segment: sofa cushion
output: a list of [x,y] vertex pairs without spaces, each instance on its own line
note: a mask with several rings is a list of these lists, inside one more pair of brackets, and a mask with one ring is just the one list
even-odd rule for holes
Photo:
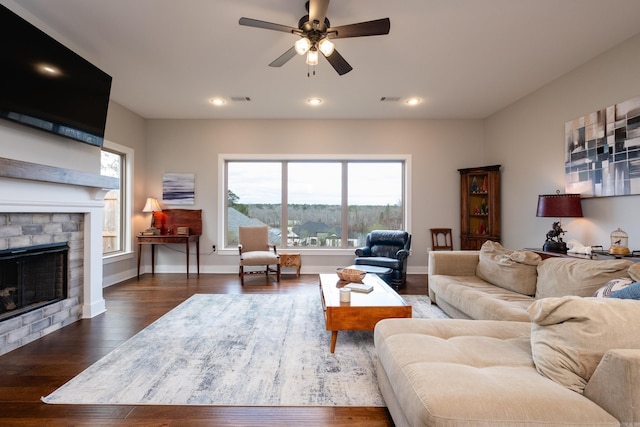
[[619,278],[611,280],[597,290],[593,295],[593,297],[599,297],[601,298],[606,297],[610,297],[612,293],[627,287],[634,281],[629,278]]
[[621,289],[614,292],[609,296],[612,298],[627,299],[631,299],[640,300],[640,282],[635,282]]
[[640,262],[636,263],[633,263],[629,268],[627,272],[629,276],[630,277],[635,281],[640,281]]
[[374,335],[382,393],[392,411],[398,410],[393,419],[406,420],[406,425],[421,426],[531,426],[535,425],[590,426],[620,426],[616,419],[591,401],[545,378],[536,371],[531,358],[529,340],[530,324],[525,322],[483,321],[451,319],[384,319],[376,325]]
[[584,298],[573,296],[560,298],[547,298],[535,302],[528,309],[532,321],[531,342],[533,360],[537,369],[540,373],[574,391],[581,393],[605,353],[611,349],[640,349],[640,336],[637,332],[637,326],[640,322],[640,303],[632,300],[605,298]]
[[628,268],[634,263],[628,260],[596,260],[553,257],[544,260],[537,267],[538,276],[535,295],[536,299],[551,297],[561,297],[569,295],[588,297],[592,296],[597,289],[610,280],[626,276]]
[[476,271],[477,276],[496,286],[526,295],[534,296],[536,289],[536,266],[542,261],[539,255],[529,251],[515,250],[506,249],[496,242],[488,241],[482,245],[479,256],[479,262]]
[[533,297],[528,296],[493,285],[475,276],[437,276],[429,277],[429,287],[436,297],[435,302],[449,315],[453,317],[460,317],[458,313],[448,310],[449,305],[453,307],[467,318],[482,320],[494,320],[529,321],[528,306],[534,301]]

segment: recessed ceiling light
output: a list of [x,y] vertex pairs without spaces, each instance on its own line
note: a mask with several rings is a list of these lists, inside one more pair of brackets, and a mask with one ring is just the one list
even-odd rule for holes
[[224,99],[220,98],[212,98],[208,101],[212,104],[218,106],[224,105],[226,102]]
[[410,98],[405,101],[405,105],[406,104],[410,106],[414,106],[419,104],[423,101],[419,98],[415,97],[414,98]]
[[62,74],[60,70],[56,67],[52,65],[44,63],[42,63],[37,65],[37,68],[40,73],[51,76],[58,76]]
[[311,98],[306,100],[309,105],[316,106],[322,103],[323,102],[322,99],[318,98]]

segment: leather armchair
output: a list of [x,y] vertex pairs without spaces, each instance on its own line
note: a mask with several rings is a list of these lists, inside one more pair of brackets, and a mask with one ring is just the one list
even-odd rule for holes
[[357,248],[355,252],[356,256],[355,265],[367,265],[390,268],[392,271],[392,284],[397,287],[404,285],[406,280],[407,260],[409,254],[411,243],[411,236],[407,231],[385,230],[374,230],[367,235],[364,247]]

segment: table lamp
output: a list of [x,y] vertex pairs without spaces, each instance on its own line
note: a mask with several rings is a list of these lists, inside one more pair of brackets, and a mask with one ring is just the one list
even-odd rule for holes
[[562,239],[563,231],[560,218],[577,217],[583,217],[580,194],[560,194],[559,189],[555,195],[539,195],[537,209],[537,217],[550,217],[559,218],[559,221],[553,223],[553,228],[546,234],[546,241],[543,247],[544,251],[567,253],[567,248],[566,244]]
[[155,234],[159,234],[159,230],[155,226],[155,212],[161,212],[162,210],[156,198],[154,197],[150,197],[146,199],[146,203],[143,209],[144,213],[150,212],[152,213],[151,217],[151,221],[150,228],[146,232],[152,232]]

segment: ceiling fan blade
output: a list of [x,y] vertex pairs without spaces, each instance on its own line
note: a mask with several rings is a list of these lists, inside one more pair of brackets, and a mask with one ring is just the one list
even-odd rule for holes
[[302,33],[299,29],[288,26],[283,25],[249,18],[243,17],[239,19],[239,24],[241,25],[258,28],[278,31],[290,33]]
[[353,69],[349,63],[340,55],[338,51],[334,49],[333,53],[330,55],[325,57],[339,75],[343,75],[349,72]]
[[385,18],[376,20],[329,28],[327,31],[331,39],[342,38],[367,36],[382,35],[388,34],[390,30],[390,22],[389,18]]
[[324,22],[329,4],[329,0],[309,0],[309,21],[312,22],[316,21],[320,24],[318,30],[323,31]]
[[286,63],[291,59],[297,54],[295,48],[296,47],[292,47],[284,53],[279,57],[271,63],[270,62],[269,66],[274,67],[280,67]]

